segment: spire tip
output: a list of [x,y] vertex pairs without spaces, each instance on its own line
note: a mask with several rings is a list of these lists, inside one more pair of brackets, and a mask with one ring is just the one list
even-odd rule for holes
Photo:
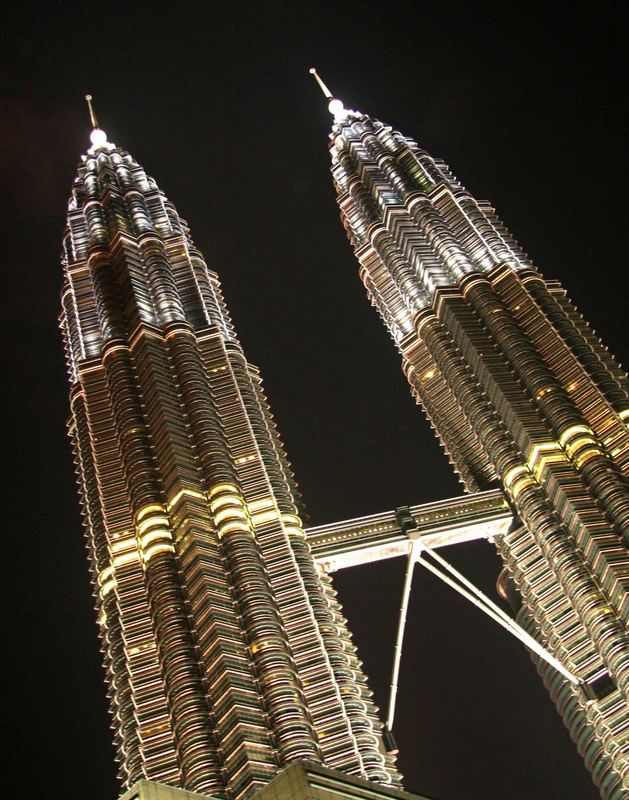
[[313,75],[315,79],[322,91],[326,99],[330,100],[334,97],[320,77],[315,67],[311,67],[308,72]]
[[94,148],[104,147],[108,145],[106,133],[99,127],[92,103],[93,98],[91,94],[86,94],[85,99],[87,103],[91,124],[93,129],[91,134],[90,139]]
[[92,102],[93,98],[91,94],[86,94],[85,99],[87,103],[91,123],[93,128],[96,129],[99,127],[93,107]]
[[342,101],[334,97],[334,96],[320,77],[315,67],[311,67],[308,72],[313,75],[327,100],[329,101],[328,108],[335,118],[335,120],[343,119],[346,114]]

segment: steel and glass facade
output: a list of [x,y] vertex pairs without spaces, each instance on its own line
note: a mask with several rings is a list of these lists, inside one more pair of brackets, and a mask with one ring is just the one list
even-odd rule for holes
[[542,676],[604,798],[625,798],[629,787],[629,639],[626,628],[629,616],[629,493],[626,480],[629,452],[627,377],[576,310],[557,281],[545,280],[518,246],[488,204],[473,199],[442,161],[435,160],[412,140],[369,116],[344,109],[337,99],[329,106],[335,117],[330,142],[333,178],[343,224],[354,249],[366,289],[398,348],[412,392],[429,419],[466,490],[474,493],[500,485],[517,516],[509,532],[495,538],[506,569],[501,583],[516,587],[522,602],[518,619],[592,691],[571,685],[549,666],[538,665]]
[[72,438],[106,671],[121,781],[127,787],[144,778],[208,795],[247,798],[290,761],[306,760],[384,785],[400,785],[394,762],[382,747],[380,722],[328,576],[313,560],[296,507],[294,481],[255,368],[246,359],[225,306],[217,275],[209,270],[172,203],[130,155],[113,145],[98,128],[92,136],[93,146],[81,161],[70,199],[62,254],[64,273],[61,319],[71,388],[69,432]]

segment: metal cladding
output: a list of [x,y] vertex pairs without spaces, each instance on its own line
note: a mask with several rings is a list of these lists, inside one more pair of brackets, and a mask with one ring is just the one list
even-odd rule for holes
[[331,137],[332,171],[343,223],[359,261],[361,278],[397,345],[412,392],[429,418],[466,490],[485,490],[498,480],[519,518],[508,533],[497,537],[498,548],[512,581],[523,599],[520,621],[584,683],[574,687],[546,664],[538,667],[604,798],[625,799],[629,785],[629,592],[629,494],[626,481],[629,452],[627,377],[569,302],[559,284],[542,278],[487,204],[476,201],[451,174],[448,168],[393,129],[363,114],[344,110],[339,102]]
[[313,561],[296,507],[294,481],[255,368],[246,361],[225,306],[216,274],[209,270],[176,210],[141,167],[97,128],[92,135],[93,146],[81,162],[72,192],[63,247],[64,282],[61,319],[71,386],[70,422],[107,677],[121,779],[126,787],[144,778],[203,793],[234,798],[248,797],[291,760],[303,759],[384,784],[399,785],[399,775],[381,743],[381,725],[329,578]]

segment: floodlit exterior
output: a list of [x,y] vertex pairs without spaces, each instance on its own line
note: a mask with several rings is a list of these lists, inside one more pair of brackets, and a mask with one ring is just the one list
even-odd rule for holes
[[140,165],[96,127],[89,152],[81,161],[70,200],[63,249],[64,281],[61,318],[71,389],[70,433],[73,442],[121,776],[125,788],[145,779],[217,797],[247,798],[293,760],[306,760],[384,785],[400,785],[394,763],[381,744],[381,726],[329,578],[313,561],[296,508],[293,478],[265,398],[257,369],[246,360],[227,312],[217,278],[194,247],[185,222]]
[[359,261],[361,277],[399,350],[412,392],[430,420],[466,490],[473,492],[501,485],[518,516],[510,532],[496,539],[506,569],[500,583],[506,595],[516,587],[522,602],[519,619],[584,685],[575,687],[545,664],[538,665],[542,676],[604,798],[625,798],[629,787],[629,640],[626,629],[629,616],[629,494],[625,477],[629,460],[629,406],[626,376],[574,308],[557,282],[545,280],[510,236],[489,204],[476,201],[460,184],[442,161],[435,160],[408,138],[369,116],[347,110],[334,98],[329,107],[335,118],[330,141],[333,179],[343,223]]
[[[408,793],[398,788],[390,786],[375,785],[337,771],[333,771],[311,762],[294,761],[256,794],[256,800],[430,800],[418,795]],[[151,781],[142,780],[134,784],[119,800],[201,800],[207,796],[178,789]]]

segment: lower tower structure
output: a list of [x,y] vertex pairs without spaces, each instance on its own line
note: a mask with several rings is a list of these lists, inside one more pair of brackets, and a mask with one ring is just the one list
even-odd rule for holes
[[[396,787],[379,785],[306,761],[294,761],[255,794],[256,800],[430,800],[430,799],[406,792]],[[208,795],[189,792],[152,781],[141,780],[132,786],[119,800],[202,800]]]
[[335,119],[330,139],[333,178],[343,223],[359,261],[361,278],[399,350],[412,393],[428,417],[467,492],[501,486],[517,517],[509,532],[496,538],[505,569],[500,581],[503,592],[520,601],[519,621],[583,683],[573,686],[544,663],[538,668],[603,797],[615,800],[629,796],[629,636],[629,494],[626,478],[629,461],[629,405],[626,376],[577,312],[557,282],[543,279],[487,203],[477,202],[452,175],[447,166],[420,149],[415,142],[365,114],[345,110],[320,81]]
[[245,358],[221,296],[218,279],[195,248],[186,225],[152,179],[130,155],[109,142],[95,122],[91,148],[81,162],[70,199],[63,248],[64,280],[61,317],[70,383],[71,412],[69,430],[73,444],[106,670],[121,782],[127,788],[144,779],[213,797],[248,798],[292,761],[305,761],[392,788],[400,784],[394,761],[382,747],[381,724],[329,579],[313,560],[297,511],[293,478],[263,392],[258,371]]

